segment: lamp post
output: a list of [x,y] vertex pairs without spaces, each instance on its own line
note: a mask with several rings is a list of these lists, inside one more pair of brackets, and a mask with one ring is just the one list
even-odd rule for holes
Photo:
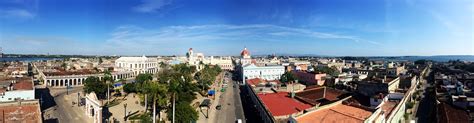
[[70,84],[69,86],[69,82],[67,82],[66,85],[67,95],[68,95]]
[[124,121],[127,121],[127,112],[126,107],[127,109],[127,103],[126,103],[122,106],[124,106]]
[[80,92],[77,93],[78,98],[78,102],[77,103],[79,108],[80,104]]

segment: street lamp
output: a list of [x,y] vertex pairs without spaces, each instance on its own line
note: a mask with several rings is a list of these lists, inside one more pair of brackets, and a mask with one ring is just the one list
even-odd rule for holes
[[78,98],[78,102],[77,103],[79,108],[80,104],[80,92],[77,93]]
[[127,103],[126,103],[122,106],[124,106],[124,121],[128,120],[127,119],[127,112],[126,107],[127,109]]
[[66,84],[67,96],[68,94],[70,85],[68,84],[70,83],[66,83]]

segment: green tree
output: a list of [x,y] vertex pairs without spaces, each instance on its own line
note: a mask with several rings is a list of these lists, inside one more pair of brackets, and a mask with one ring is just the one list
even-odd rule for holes
[[211,85],[216,81],[216,77],[222,72],[221,68],[218,66],[213,66],[205,65],[203,69],[197,73],[196,73],[194,77],[197,81],[199,86],[200,86],[201,91],[203,91],[207,90],[209,85]]
[[67,68],[67,65],[64,61],[61,65],[62,68],[65,69]]
[[112,87],[114,80],[110,71],[108,70],[107,69],[104,73],[104,78],[103,76],[102,80],[106,85],[107,88],[106,89],[107,101],[111,100],[110,99],[110,88]]
[[330,67],[324,66],[320,67],[313,67],[315,68],[315,72],[321,73],[325,73],[330,75],[333,76],[338,76],[340,72],[339,72],[335,66]]
[[137,88],[135,83],[128,83],[126,84],[125,84],[123,88],[124,92],[129,93],[136,93],[137,92]]
[[137,75],[137,77],[135,79],[136,83],[140,83],[140,84],[146,81],[148,81],[153,80],[153,76],[151,74],[145,73],[146,74],[141,74]]
[[[196,121],[198,118],[198,112],[188,103],[181,102],[176,104],[175,121],[178,123],[184,123]],[[172,116],[172,112],[168,112],[168,118],[173,119],[169,117]]]
[[148,90],[148,95],[152,98],[153,106],[153,114],[152,119],[153,117],[153,123],[156,123],[156,112],[157,106],[156,108],[157,104],[160,109],[166,106],[168,97],[167,94],[168,89],[166,84],[164,84],[156,82],[147,82],[146,90]]
[[84,82],[84,92],[87,93],[95,92],[99,98],[103,98],[106,93],[107,89],[107,84],[101,81],[99,81],[101,80],[97,77],[90,76],[92,77],[88,77]]
[[280,76],[280,81],[284,83],[293,82],[296,80],[297,80],[297,79],[293,73],[289,72],[284,72],[286,73],[282,74],[281,78]]
[[425,65],[427,61],[428,60],[422,59],[420,60],[416,60],[414,63],[414,64],[419,65]]
[[135,89],[139,92],[137,93],[143,94],[145,98],[144,97],[145,112],[147,112],[148,108],[148,101],[149,103],[148,95],[149,91],[147,87],[147,82],[151,81],[153,78],[151,74],[145,73],[147,74],[141,74],[137,75],[136,79],[135,77],[135,82],[137,89]]
[[101,63],[102,65],[103,61],[101,57],[100,56],[98,61],[100,65]]

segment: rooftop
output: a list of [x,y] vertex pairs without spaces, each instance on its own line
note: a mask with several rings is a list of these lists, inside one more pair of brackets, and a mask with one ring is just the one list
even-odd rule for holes
[[288,115],[295,113],[297,113],[312,107],[311,105],[304,103],[290,97],[289,97],[287,92],[277,92],[279,93],[259,94],[258,95],[258,96],[262,101],[265,106],[266,106],[273,116],[277,116]]
[[384,111],[386,119],[388,116],[389,118],[389,116],[395,107],[397,106],[398,102],[392,101],[385,101],[383,105],[381,106],[382,110],[383,111]]
[[372,115],[372,112],[364,109],[340,103],[339,104],[313,111],[301,116],[296,118],[296,121],[300,123],[334,123],[338,122],[349,123],[360,123],[364,121],[364,120]]
[[333,102],[339,100],[345,93],[342,91],[337,90],[335,89],[324,87],[318,87],[320,88],[316,88],[305,90],[301,92],[296,93],[296,98],[303,100],[303,101],[311,104],[312,105],[317,105],[319,104]]
[[[13,86],[13,90],[33,90],[34,86],[31,78],[25,77],[21,78],[5,78],[1,80],[0,81],[0,93],[3,92],[5,92],[7,87]],[[11,83],[14,81],[16,81],[15,83]]]
[[260,84],[267,84],[269,82],[276,82],[274,83],[278,84],[282,83],[278,80],[266,80],[258,78],[254,78],[252,79],[247,79],[246,81],[248,84],[256,86]]
[[93,70],[84,69],[72,71],[68,71],[60,69],[56,69],[56,71],[48,72],[42,72],[47,76],[59,76],[74,75],[79,75],[92,74],[96,74],[99,73]]
[[438,105],[438,122],[449,123],[468,123],[470,122],[470,118],[469,114],[465,111],[461,109],[456,108],[450,105],[445,103],[442,103]]
[[0,114],[0,122],[12,123],[21,122],[32,123],[36,123],[41,122],[41,115],[40,108],[39,104],[37,100],[33,100],[35,101],[22,102],[0,103]]

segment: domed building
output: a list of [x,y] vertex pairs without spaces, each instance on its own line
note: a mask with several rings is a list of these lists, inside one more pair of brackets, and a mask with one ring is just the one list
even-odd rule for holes
[[243,48],[245,49],[241,51],[241,57],[244,58],[252,58],[250,56],[250,52],[246,49],[248,48]]
[[250,51],[246,48],[244,48],[241,52],[240,67],[239,71],[240,70],[243,84],[246,84],[246,80],[248,79],[252,79],[257,78],[265,80],[279,80],[281,76],[285,71],[283,66],[279,65],[275,65],[267,66],[268,65],[262,66],[257,66],[255,60],[251,58]]
[[241,59],[240,64],[243,66],[249,64],[253,63],[252,62],[252,58],[251,60],[250,52],[246,49],[248,48],[244,48],[241,52]]

